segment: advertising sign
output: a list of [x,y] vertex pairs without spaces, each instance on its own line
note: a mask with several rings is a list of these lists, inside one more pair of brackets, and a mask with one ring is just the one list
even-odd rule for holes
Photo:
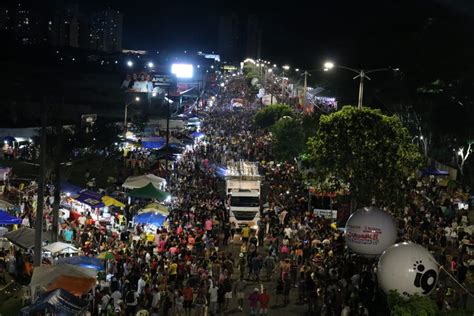
[[314,209],[313,211],[316,216],[322,217],[328,219],[337,219],[337,210],[323,209]]

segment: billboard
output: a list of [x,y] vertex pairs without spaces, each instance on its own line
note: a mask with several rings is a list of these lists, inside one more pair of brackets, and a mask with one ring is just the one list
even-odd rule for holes
[[191,64],[172,64],[171,69],[171,73],[175,75],[176,75],[177,78],[189,79],[193,77],[193,65]]
[[120,89],[123,91],[133,93],[147,93],[151,94],[154,93],[158,94],[163,92],[164,88],[174,84],[175,80],[172,76],[166,75],[160,75],[155,73],[141,72],[139,73],[126,74],[126,76],[122,82]]

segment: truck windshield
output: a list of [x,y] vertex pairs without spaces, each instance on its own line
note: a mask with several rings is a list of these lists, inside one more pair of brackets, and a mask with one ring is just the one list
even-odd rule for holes
[[259,198],[257,197],[236,196],[235,196],[232,196],[231,199],[231,206],[238,207],[258,207],[259,205]]

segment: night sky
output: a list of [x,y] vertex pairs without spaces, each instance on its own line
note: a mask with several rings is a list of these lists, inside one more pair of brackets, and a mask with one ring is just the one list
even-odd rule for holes
[[[472,32],[471,26],[474,14],[474,2],[466,0],[384,0],[344,1],[340,0],[326,1],[267,2],[257,1],[160,1],[86,0],[79,1],[85,5],[109,5],[124,12],[124,47],[139,49],[165,49],[210,51],[217,50],[217,29],[219,15],[228,12],[235,12],[242,15],[250,13],[258,14],[263,22],[263,43],[262,56],[277,62],[299,64],[308,67],[319,65],[322,59],[330,58],[349,64],[359,63],[371,66],[378,66],[383,63],[396,64],[401,54],[408,49],[409,41],[431,23],[447,23],[450,28],[453,22],[459,23],[459,29],[464,32]],[[440,35],[440,45],[443,36],[451,36],[449,32]]]

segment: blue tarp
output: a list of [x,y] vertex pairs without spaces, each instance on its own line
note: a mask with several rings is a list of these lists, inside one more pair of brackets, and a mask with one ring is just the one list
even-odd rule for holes
[[200,138],[205,136],[205,134],[201,132],[194,132],[190,135],[194,138]]
[[449,173],[448,171],[440,170],[436,168],[432,167],[428,168],[421,170],[423,175],[425,175],[444,176],[449,175]]
[[70,197],[75,200],[88,205],[92,207],[93,208],[101,208],[105,206],[102,202],[102,196],[99,194],[95,192],[88,190],[84,190]]
[[135,216],[133,220],[135,224],[151,224],[157,226],[162,226],[166,218],[167,217],[159,213],[149,212],[146,213],[143,213]]
[[1,210],[0,211],[0,225],[20,224],[21,224],[21,219],[9,214],[8,212]]
[[161,140],[159,141],[146,141],[142,142],[142,144],[143,148],[150,149],[159,149],[165,146],[166,145],[166,141],[165,140]]
[[70,257],[60,258],[57,263],[58,264],[69,264],[83,267],[87,268],[91,268],[97,270],[104,270],[103,262],[100,259],[92,257],[82,256],[74,256]]
[[35,302],[31,305],[22,309],[21,311],[22,315],[43,315],[47,312],[52,313],[55,315],[78,315],[86,311],[89,305],[89,302],[81,299],[63,289],[56,289],[51,291],[41,294]]
[[84,188],[79,188],[81,187],[77,186],[65,181],[61,181],[60,184],[60,188],[62,192],[67,193],[74,194],[78,194]]

